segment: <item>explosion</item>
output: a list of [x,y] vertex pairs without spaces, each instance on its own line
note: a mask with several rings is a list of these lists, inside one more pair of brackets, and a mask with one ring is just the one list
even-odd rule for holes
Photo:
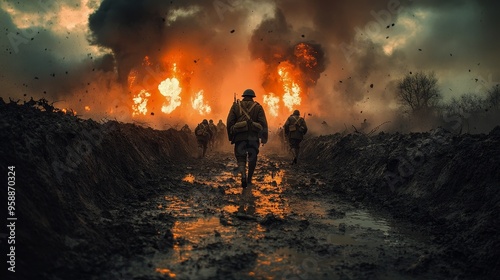
[[[182,79],[190,73],[183,72],[179,73],[181,71],[176,62],[172,63],[172,70],[170,76],[169,74],[157,69],[161,69],[160,65],[154,69],[155,65],[147,55],[143,61],[142,68],[135,68],[131,70],[128,76],[128,85],[131,92],[137,92],[132,98],[132,115],[133,117],[147,114],[149,107],[149,111],[161,102],[161,112],[165,114],[171,114],[181,107],[185,108],[185,101],[190,99],[192,112],[200,115],[204,115],[211,112],[211,107],[204,101],[204,90],[202,89],[192,95],[189,91],[189,79]],[[142,83],[138,82],[142,80]]]
[[[323,61],[324,54],[320,46],[310,43],[301,42],[290,48],[284,54],[277,54],[273,56],[282,59],[276,67],[272,67],[271,63],[268,64],[268,71],[264,78],[265,82],[263,86],[270,93],[264,96],[264,103],[269,111],[271,116],[276,117],[281,113],[288,113],[300,107],[305,102],[307,102],[307,96],[309,89],[315,85],[320,76],[320,74],[325,68]],[[280,103],[286,108],[288,112],[280,112]]]

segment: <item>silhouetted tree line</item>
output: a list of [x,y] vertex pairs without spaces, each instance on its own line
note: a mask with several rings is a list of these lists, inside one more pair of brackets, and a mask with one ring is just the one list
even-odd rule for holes
[[500,125],[500,85],[494,85],[484,93],[465,93],[446,102],[442,102],[442,95],[439,90],[438,85],[438,80],[433,72],[427,73],[420,71],[420,72],[408,74],[398,82],[396,96],[401,105],[401,108],[405,115],[416,122],[424,123],[435,126],[442,126],[446,128],[451,128],[459,133],[466,132],[474,132],[472,130],[490,129],[496,125]]

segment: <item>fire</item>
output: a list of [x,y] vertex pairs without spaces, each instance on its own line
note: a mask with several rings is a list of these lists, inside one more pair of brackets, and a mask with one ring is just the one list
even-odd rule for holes
[[304,43],[300,43],[295,46],[294,50],[294,54],[297,59],[299,62],[299,64],[301,64],[308,68],[313,69],[318,65],[318,63],[317,58],[312,54],[316,54],[315,50],[309,45]]
[[191,101],[193,109],[197,110],[200,115],[202,115],[207,114],[211,112],[211,107],[207,104],[204,103],[204,98],[203,94],[204,92],[205,91],[201,90],[195,95],[195,97],[191,99]]
[[141,114],[146,116],[147,111],[147,107],[148,99],[151,95],[150,93],[144,90],[141,90],[133,99],[134,103],[132,106],[132,114],[133,116]]
[[86,106],[84,107],[85,111],[90,111],[90,109],[91,111],[90,106]]
[[265,95],[264,94],[263,101],[268,107],[268,111],[271,116],[276,117],[278,116],[279,110],[279,104],[280,98],[273,93],[272,92],[267,95]]
[[177,107],[181,105],[181,97],[180,95],[182,91],[180,84],[178,79],[174,77],[175,78],[168,78],[163,81],[159,84],[158,89],[163,96],[164,96],[166,100],[163,104],[161,110],[164,113],[169,114],[173,112]]
[[289,62],[287,61],[280,64],[278,68],[278,73],[280,77],[282,84],[284,93],[282,98],[284,104],[290,111],[294,109],[294,106],[301,104],[301,95],[300,97],[301,89],[299,85],[295,80],[294,74],[294,66]]

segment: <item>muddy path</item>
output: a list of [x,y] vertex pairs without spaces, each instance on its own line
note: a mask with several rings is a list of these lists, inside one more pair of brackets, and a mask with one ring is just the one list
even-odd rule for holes
[[131,201],[125,208],[109,210],[108,217],[101,220],[102,227],[114,231],[127,248],[118,251],[106,260],[106,272],[94,278],[99,279],[358,279],[438,279],[453,278],[457,273],[440,253],[440,249],[409,225],[396,221],[386,214],[368,209],[358,202],[335,193],[335,188],[327,178],[302,164],[291,166],[287,157],[264,151],[260,156],[253,185],[243,190],[239,185],[237,178],[233,173],[236,164],[231,153],[212,153],[204,160],[192,160],[164,178],[157,179],[159,194],[142,201]]

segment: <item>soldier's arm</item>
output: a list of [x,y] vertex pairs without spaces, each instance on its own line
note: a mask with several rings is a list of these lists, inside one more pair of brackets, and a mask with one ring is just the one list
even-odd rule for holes
[[302,124],[303,128],[303,134],[306,134],[308,130],[307,124],[306,123],[304,118],[303,120],[303,126]]
[[233,104],[229,112],[226,123],[227,125],[226,127],[227,133],[229,140],[232,140],[232,135],[230,130],[233,125],[235,124],[236,120],[235,108],[235,104]]
[[286,123],[285,121],[284,127],[285,135],[288,135],[289,133],[290,118],[287,118]]
[[261,139],[263,144],[267,143],[268,139],[268,128],[267,119],[265,115],[264,109],[259,104],[259,109],[260,109],[258,113],[258,122],[262,125],[263,129],[260,136]]

